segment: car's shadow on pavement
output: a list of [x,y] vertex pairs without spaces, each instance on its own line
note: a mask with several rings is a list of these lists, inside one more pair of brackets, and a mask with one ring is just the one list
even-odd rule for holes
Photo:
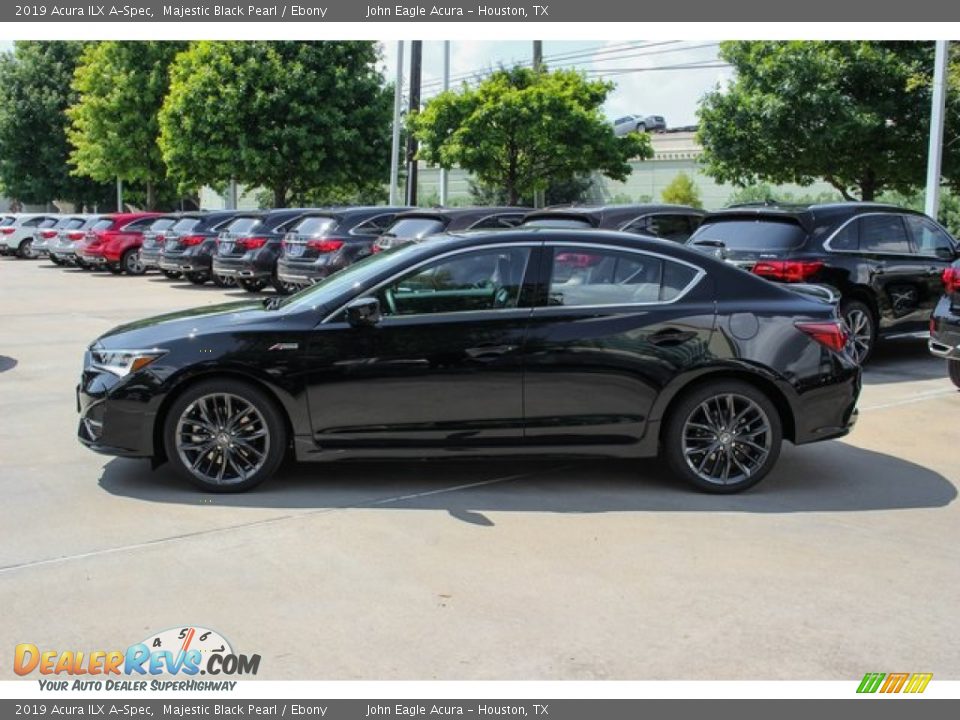
[[946,378],[947,374],[943,359],[934,356],[928,351],[926,340],[908,339],[880,342],[863,370],[863,381],[865,385],[874,385]]
[[151,502],[238,507],[319,509],[370,507],[386,509],[440,509],[473,523],[486,511],[581,513],[666,511],[709,511],[761,513],[838,512],[943,507],[957,498],[957,489],[949,480],[928,468],[888,455],[833,441],[806,448],[785,447],[778,468],[756,488],[738,495],[721,496],[698,493],[670,477],[665,467],[657,461],[589,460],[514,460],[287,463],[275,477],[249,492],[238,494],[210,494],[195,490],[166,465],[152,472],[146,462],[114,458],[105,465],[99,484],[109,493]]

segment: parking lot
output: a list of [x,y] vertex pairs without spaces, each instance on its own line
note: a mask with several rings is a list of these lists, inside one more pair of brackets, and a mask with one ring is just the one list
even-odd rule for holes
[[[291,465],[260,489],[237,497],[199,494],[165,467],[151,472],[148,463],[95,455],[77,443],[74,392],[86,344],[113,325],[140,317],[250,295],[162,279],[60,269],[49,263],[0,258],[0,646],[5,654],[20,641],[58,649],[120,649],[162,629],[190,624],[218,629],[238,652],[261,654],[260,679],[857,679],[868,671],[926,671],[942,679],[960,679],[960,654],[952,628],[960,609],[958,424],[960,397],[922,341],[885,345],[865,374],[859,425],[847,439],[798,448],[787,445],[778,469],[755,490],[732,497],[699,495],[671,481],[656,462],[517,461]],[[0,679],[13,676],[9,663],[0,663]]]

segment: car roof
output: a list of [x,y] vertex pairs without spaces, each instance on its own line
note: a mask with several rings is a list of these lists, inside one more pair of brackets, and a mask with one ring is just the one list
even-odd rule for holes
[[396,219],[397,221],[408,218],[427,218],[445,221],[450,229],[463,229],[485,218],[497,215],[510,214],[526,214],[531,208],[512,206],[475,206],[473,207],[449,208],[442,207],[430,208],[421,208],[398,214]]
[[707,214],[703,221],[706,224],[716,220],[751,220],[770,219],[791,220],[798,223],[809,232],[818,227],[829,226],[843,222],[855,216],[872,213],[897,213],[923,216],[921,212],[886,203],[864,202],[837,202],[835,203],[803,204],[750,203],[717,210]]
[[595,227],[618,227],[627,222],[641,216],[659,213],[687,214],[699,216],[707,215],[706,211],[691,206],[653,203],[649,204],[634,204],[581,206],[577,205],[555,206],[531,212],[524,218],[524,222],[535,219],[550,218],[579,219],[588,222]]

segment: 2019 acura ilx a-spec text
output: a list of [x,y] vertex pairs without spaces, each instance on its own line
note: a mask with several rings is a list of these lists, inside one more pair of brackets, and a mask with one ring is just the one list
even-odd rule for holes
[[835,306],[803,288],[775,284],[690,248],[656,239],[613,232],[537,229],[447,235],[371,256],[292,296],[202,308],[131,323],[104,334],[89,347],[78,393],[80,441],[107,454],[168,461],[197,486],[210,491],[243,491],[272,476],[288,452],[300,460],[551,454],[636,458],[661,455],[674,473],[703,491],[736,492],[758,483],[775,465],[784,439],[800,444],[844,436],[855,422],[860,376]]

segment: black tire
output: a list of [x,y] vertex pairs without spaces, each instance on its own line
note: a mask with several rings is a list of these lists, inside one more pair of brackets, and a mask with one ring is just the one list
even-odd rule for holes
[[[111,274],[118,275],[123,274],[123,268],[120,264],[112,263],[108,263],[104,266]],[[93,267],[89,269],[94,269]]]
[[[203,381],[187,389],[171,406],[165,417],[163,431],[165,451],[168,459],[175,469],[194,485],[208,492],[228,493],[245,491],[259,484],[273,475],[283,460],[287,450],[287,434],[285,422],[275,402],[260,389],[241,381],[224,378]],[[206,432],[190,419],[200,416],[197,404],[207,402],[212,395],[221,398],[231,396],[234,409],[239,400],[254,408],[260,416],[247,425],[252,429],[263,427],[266,431],[266,445],[261,447],[263,461],[247,476],[240,476],[217,482],[203,471],[224,466],[224,477],[235,466],[224,461],[225,453],[240,458],[239,463],[244,462],[242,446],[226,445],[212,438],[209,452],[197,451],[188,443],[178,445],[178,428],[187,432],[181,432],[181,438],[189,437],[193,445],[205,442],[201,433]],[[196,463],[197,471],[192,470],[186,463],[196,457],[200,458]]]
[[271,284],[277,294],[285,296],[293,293],[298,290],[298,286],[294,283],[288,283],[275,277],[271,280]]
[[877,323],[876,316],[868,305],[858,300],[842,300],[840,307],[840,316],[851,335],[850,342],[851,352],[858,364],[863,365],[867,362],[875,349],[877,340]]
[[[745,490],[759,483],[776,464],[782,445],[782,422],[776,407],[764,393],[749,383],[736,380],[716,380],[698,385],[681,396],[671,408],[663,431],[661,453],[671,471],[701,491],[717,494],[730,494]],[[716,422],[701,422],[706,416],[704,408]],[[700,429],[708,427],[721,428],[720,432]],[[732,469],[737,474],[733,477],[726,477]],[[732,419],[737,423],[731,426],[725,425]],[[728,405],[727,398],[734,398],[732,405]]]
[[265,286],[264,280],[257,278],[241,278],[237,280],[238,285],[244,290],[251,293],[259,293]]
[[131,247],[122,254],[120,262],[120,268],[122,272],[133,276],[137,276],[145,274],[146,270],[140,258],[139,250]]
[[228,276],[216,274],[212,274],[212,281],[214,285],[220,288],[229,288],[236,287],[236,282],[235,278]]
[[33,253],[32,249],[33,239],[27,239],[21,242],[16,252],[16,256],[21,259],[35,259],[37,255]]
[[958,389],[960,389],[960,360],[947,360],[947,369],[949,378]]
[[65,265],[65,262],[59,258],[51,255],[52,256],[49,256],[50,261],[54,264],[61,267]]
[[210,278],[209,274],[205,272],[189,272],[185,273],[186,279],[192,284],[200,286],[205,284]]
[[162,275],[168,279],[174,280],[179,279],[182,275],[182,273],[178,271],[174,271],[161,269],[160,271]]

